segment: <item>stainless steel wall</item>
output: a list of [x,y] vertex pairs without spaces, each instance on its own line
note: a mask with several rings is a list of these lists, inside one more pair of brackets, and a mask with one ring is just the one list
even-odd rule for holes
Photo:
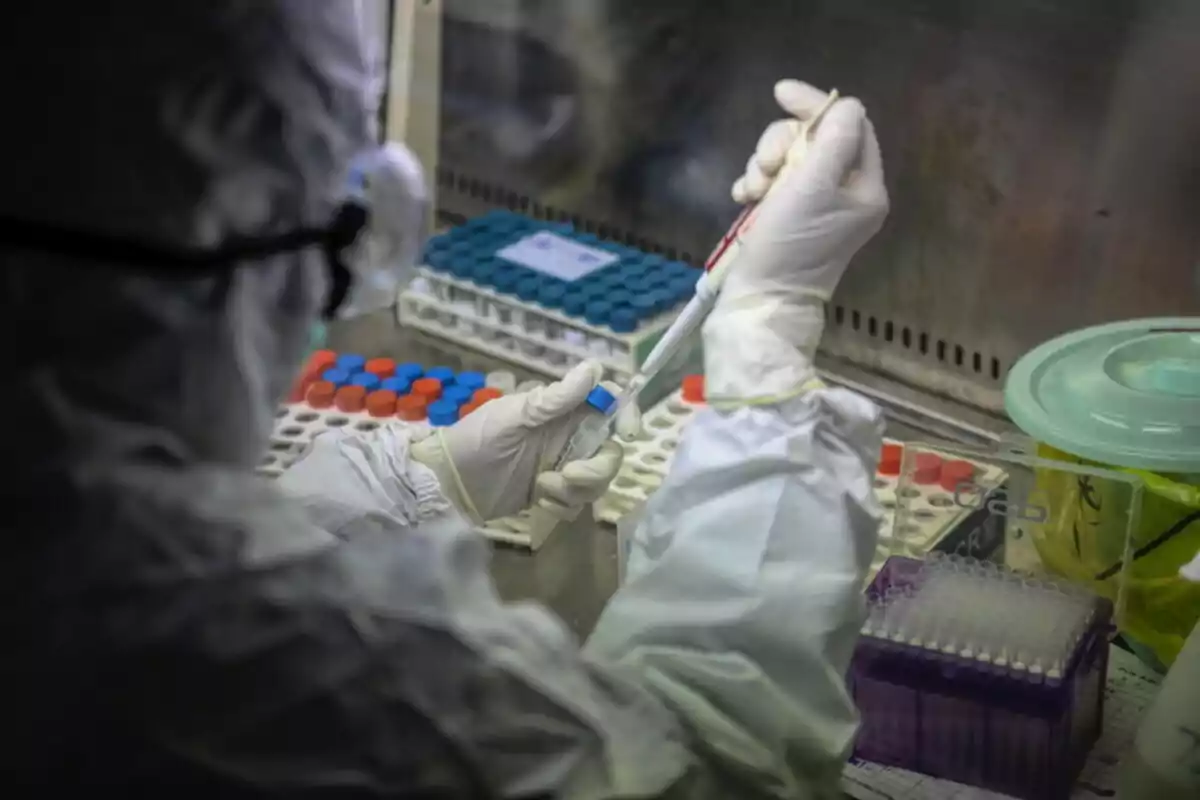
[[880,129],[894,210],[885,231],[857,260],[836,299],[825,347],[831,354],[982,408],[998,409],[1004,373],[1019,355],[1050,336],[1085,325],[1137,315],[1200,314],[1200,0],[446,0],[439,205],[453,216],[506,205],[540,216],[572,219],[582,226],[699,262],[735,213],[726,193],[764,125],[777,114],[770,97],[774,79],[794,76],[861,96]]

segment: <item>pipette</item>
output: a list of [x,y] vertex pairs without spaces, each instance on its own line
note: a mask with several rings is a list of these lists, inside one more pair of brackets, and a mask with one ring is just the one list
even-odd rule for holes
[[[556,469],[568,462],[591,457],[611,435],[616,420],[623,411],[636,401],[644,388],[678,353],[704,321],[715,305],[723,279],[740,256],[743,239],[754,224],[760,201],[744,208],[718,243],[706,262],[704,271],[697,282],[694,295],[664,333],[606,414],[589,416],[576,430],[555,465]],[[840,96],[835,88],[829,94],[825,102],[810,119],[799,123],[798,134],[772,187],[779,184],[787,171],[795,167],[807,154],[813,131]]]

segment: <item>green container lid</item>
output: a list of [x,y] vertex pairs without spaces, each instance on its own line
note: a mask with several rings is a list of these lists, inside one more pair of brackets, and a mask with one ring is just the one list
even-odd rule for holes
[[1102,325],[1069,333],[1039,346],[1019,360],[1008,375],[1005,390],[1006,410],[1014,422],[1029,436],[1073,455],[1108,465],[1167,473],[1200,473],[1200,317],[1146,319]]

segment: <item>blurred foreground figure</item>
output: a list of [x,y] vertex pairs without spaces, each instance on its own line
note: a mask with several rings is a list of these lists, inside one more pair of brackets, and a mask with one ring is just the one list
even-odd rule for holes
[[3,490],[9,518],[3,582],[5,777],[12,785],[49,788],[200,789],[214,796],[681,798],[815,797],[833,793],[857,723],[843,680],[861,621],[860,585],[874,548],[878,518],[871,483],[881,435],[878,411],[859,396],[820,385],[812,366],[827,300],[851,257],[879,228],[888,208],[877,143],[861,104],[840,100],[821,122],[804,163],[779,173],[798,126],[825,94],[790,80],[775,89],[789,120],[770,126],[734,192],[741,203],[767,197],[705,332],[710,408],[695,419],[637,537],[629,583],[614,597],[582,653],[559,621],[539,607],[502,605],[487,575],[487,545],[471,532],[468,515],[500,514],[534,500],[569,513],[602,492],[621,462],[611,449],[558,475],[543,474],[596,373],[586,364],[564,380],[418,443],[399,431],[324,439],[274,486],[252,473],[314,322],[372,280],[369,268],[341,263],[346,171],[371,146],[375,80],[353,4],[312,1],[169,3],[134,0],[93,4],[78,19],[26,5],[4,35],[5,80],[34,106],[12,133],[1,211],[5,324],[12,342],[3,401],[15,464]]

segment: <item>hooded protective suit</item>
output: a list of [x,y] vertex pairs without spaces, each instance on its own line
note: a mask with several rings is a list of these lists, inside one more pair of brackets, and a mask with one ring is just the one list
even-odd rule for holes
[[[630,583],[616,595],[582,654],[561,623],[536,606],[503,606],[486,575],[487,549],[453,508],[432,469],[409,458],[403,434],[320,447],[302,466],[349,470],[351,449],[366,453],[364,489],[352,498],[319,496],[298,471],[286,491],[307,494],[298,504],[252,472],[325,295],[325,272],[316,253],[282,255],[200,275],[118,267],[3,245],[3,323],[13,344],[2,404],[11,426],[3,591],[4,776],[13,787],[207,790],[214,796],[689,798],[810,797],[832,790],[856,723],[842,678],[860,621],[859,587],[874,544],[876,520],[871,484],[880,420],[866,400],[814,383],[810,360],[821,330],[820,297],[795,276],[818,274],[826,287],[887,211],[873,135],[857,103],[839,103],[821,128],[809,163],[792,175],[784,221],[746,242],[756,261],[709,322],[710,379],[718,406],[696,419],[639,535]],[[350,4],[312,0],[182,3],[126,0],[88,4],[67,20],[49,4],[26,4],[4,33],[5,87],[28,97],[26,123],[11,126],[1,214],[158,242],[212,247],[237,234],[276,233],[330,219],[346,164],[370,139],[373,85]],[[790,126],[769,129],[739,191],[742,199],[760,199],[780,168]],[[860,196],[839,187],[851,167],[866,175],[873,194]],[[814,101],[780,99],[801,117]],[[753,354],[736,345],[734,330],[746,332]]]

